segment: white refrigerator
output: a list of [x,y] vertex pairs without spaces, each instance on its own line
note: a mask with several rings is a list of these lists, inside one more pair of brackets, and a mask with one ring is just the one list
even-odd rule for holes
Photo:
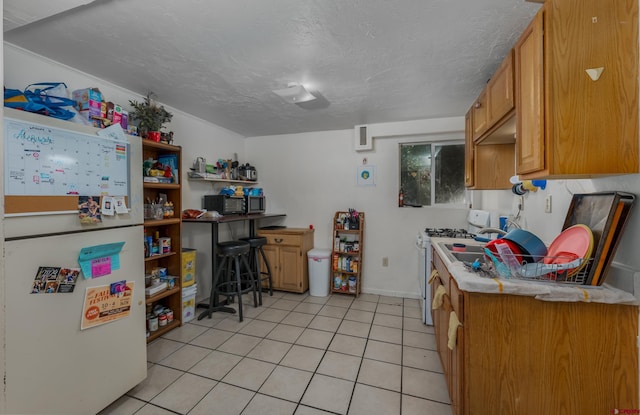
[[[67,211],[7,213],[4,220],[5,246],[5,305],[6,370],[5,383],[7,413],[32,414],[95,414],[146,378],[147,373],[145,316],[142,187],[141,169],[142,151],[140,141],[133,138],[124,150],[118,146],[128,160],[128,212],[110,216],[102,215],[102,222],[89,225],[81,224],[77,211]],[[35,293],[34,281],[40,267],[79,267],[78,259],[83,249],[111,243],[124,243],[119,253],[109,257],[109,266],[92,269],[92,279],[80,274],[73,292]],[[119,311],[121,318],[98,325],[81,327],[83,315],[87,315],[88,305],[84,301],[89,288],[107,286],[125,280],[131,289],[128,312]],[[8,121],[7,117],[49,127],[59,128],[56,133],[67,131],[95,134],[94,129],[31,114],[19,114],[5,110],[5,127]],[[17,210],[29,211],[28,207],[35,199],[7,195],[7,182],[5,177],[5,202],[16,199],[25,206]],[[52,199],[43,196],[42,203],[49,203]],[[5,157],[5,176],[9,173]],[[8,132],[5,128],[5,149]],[[42,154],[46,154],[46,148],[41,148]]]

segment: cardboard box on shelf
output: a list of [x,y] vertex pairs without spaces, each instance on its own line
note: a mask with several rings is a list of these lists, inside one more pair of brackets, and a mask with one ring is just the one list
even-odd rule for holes
[[98,88],[85,88],[72,91],[72,97],[76,104],[76,109],[89,120],[93,116],[100,116],[101,112],[102,95]]

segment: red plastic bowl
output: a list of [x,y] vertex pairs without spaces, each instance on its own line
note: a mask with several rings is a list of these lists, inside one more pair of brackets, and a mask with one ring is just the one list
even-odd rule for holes
[[513,242],[509,240],[504,239],[495,239],[489,242],[485,246],[485,248],[489,249],[496,258],[500,259],[496,245],[501,244],[506,244],[508,247],[514,254],[517,260],[521,265],[522,261],[522,251],[518,245]]

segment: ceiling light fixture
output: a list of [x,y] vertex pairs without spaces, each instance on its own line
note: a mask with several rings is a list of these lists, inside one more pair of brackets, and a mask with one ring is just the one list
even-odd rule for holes
[[289,83],[287,88],[275,90],[272,91],[279,96],[287,102],[296,104],[311,101],[316,99],[317,97],[307,91],[303,85],[296,83]]

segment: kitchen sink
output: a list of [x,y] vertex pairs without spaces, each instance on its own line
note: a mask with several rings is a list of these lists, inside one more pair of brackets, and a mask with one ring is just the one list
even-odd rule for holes
[[454,258],[459,261],[473,263],[477,258],[481,262],[486,262],[485,257],[483,252],[460,252],[451,251],[447,252]]
[[[460,253],[484,253],[484,246],[482,245],[466,245],[465,250],[465,251]],[[449,251],[458,253],[459,252],[453,250],[453,244],[444,244],[444,247]]]
[[484,254],[484,245],[473,245],[467,244],[464,252],[453,251],[453,243],[448,243],[440,242],[438,243],[448,257],[450,261],[454,262],[458,261],[462,262],[473,263],[477,259],[482,263],[486,262],[486,258]]

